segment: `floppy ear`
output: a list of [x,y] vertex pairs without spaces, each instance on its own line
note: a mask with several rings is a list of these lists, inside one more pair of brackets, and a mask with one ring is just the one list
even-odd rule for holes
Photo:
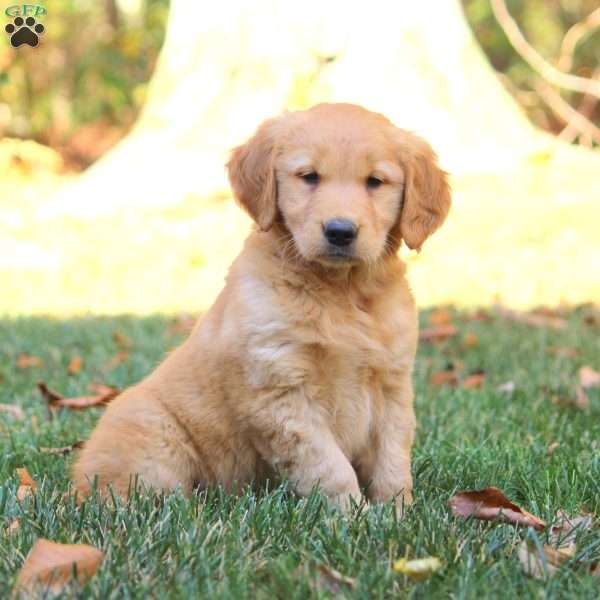
[[437,157],[429,144],[415,135],[402,131],[400,149],[400,159],[405,171],[405,178],[404,195],[399,224],[399,231],[394,232],[402,238],[409,248],[419,250],[426,239],[437,229],[442,225],[448,213],[451,203],[450,189],[447,179],[447,174],[437,166]]
[[277,184],[274,167],[275,149],[275,127],[276,119],[272,119],[263,123],[252,137],[244,144],[234,149],[227,165],[229,179],[236,199],[239,203],[250,215],[262,230],[267,231],[274,223],[277,213]]

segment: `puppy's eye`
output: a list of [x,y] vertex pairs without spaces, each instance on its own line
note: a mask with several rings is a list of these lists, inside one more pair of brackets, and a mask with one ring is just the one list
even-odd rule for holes
[[299,174],[299,177],[305,181],[307,183],[314,185],[319,183],[320,177],[318,173],[314,171],[311,171],[311,172]]
[[372,189],[376,189],[380,187],[384,183],[383,180],[379,179],[380,178],[373,176],[371,176],[367,178],[366,182],[367,188]]

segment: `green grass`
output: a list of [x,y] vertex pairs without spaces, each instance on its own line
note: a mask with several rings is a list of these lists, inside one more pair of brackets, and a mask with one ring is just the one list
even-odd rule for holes
[[[600,513],[600,390],[590,390],[591,407],[587,412],[551,403],[549,390],[572,390],[578,368],[585,364],[600,369],[600,329],[583,321],[590,308],[580,308],[568,314],[568,327],[560,332],[507,322],[495,315],[491,321],[470,321],[464,313],[455,313],[461,335],[436,346],[421,344],[415,375],[419,430],[414,453],[416,503],[403,521],[397,522],[389,506],[346,518],[331,510],[317,493],[307,501],[296,498],[283,487],[233,497],[216,490],[187,500],[178,495],[163,497],[136,497],[123,506],[89,500],[81,508],[61,497],[69,485],[68,467],[72,458],[43,454],[38,448],[67,445],[88,435],[101,411],[61,412],[51,421],[34,385],[39,380],[66,394],[83,394],[91,381],[124,386],[140,380],[178,339],[169,333],[166,317],[103,317],[62,320],[27,318],[0,321],[0,402],[21,404],[28,416],[22,422],[0,413],[0,597],[8,597],[27,552],[39,536],[65,543],[90,543],[107,552],[101,571],[82,589],[71,590],[80,597],[111,598],[286,598],[327,597],[332,594],[316,580],[320,563],[356,578],[356,586],[342,592],[352,598],[598,598],[598,580],[585,573],[585,566],[600,558],[600,533],[596,530],[580,535],[577,557],[584,563],[581,569],[565,568],[546,583],[523,576],[514,549],[527,532],[507,525],[458,520],[449,514],[446,501],[455,491],[493,485],[502,488],[509,498],[549,522],[560,508],[572,515],[582,510]],[[456,358],[465,361],[465,371],[485,368],[488,382],[482,390],[429,387],[429,375]],[[391,561],[406,554],[410,557],[437,556],[444,562],[443,570],[424,583],[414,583],[391,571]],[[15,469],[24,465],[41,485],[35,499],[17,503]],[[105,364],[118,350],[112,337],[117,330],[134,342],[129,360],[109,370]],[[15,368],[16,358],[24,351],[42,357],[44,367],[21,370]],[[571,360],[546,353],[546,346],[577,347],[579,356]],[[73,355],[81,355],[85,361],[80,375],[68,376],[65,368]],[[460,342],[467,331],[478,335],[479,346],[465,351]],[[517,385],[513,396],[496,391],[496,386],[510,380]],[[18,534],[7,536],[6,527],[15,518],[22,520]],[[549,459],[546,449],[553,441],[561,444]]]

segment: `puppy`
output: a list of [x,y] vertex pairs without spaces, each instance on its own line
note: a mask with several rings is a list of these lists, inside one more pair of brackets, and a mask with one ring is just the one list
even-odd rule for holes
[[315,485],[343,510],[361,499],[361,487],[372,502],[410,503],[412,495],[411,452],[415,423],[411,375],[417,342],[417,315],[402,263],[396,255],[402,240],[415,250],[443,223],[451,203],[445,173],[438,168],[433,150],[423,140],[392,125],[385,117],[350,104],[323,104],[306,111],[289,113],[265,122],[248,142],[234,150],[227,166],[235,197],[257,224],[231,268],[224,289],[186,341],[143,381],[125,391],[109,405],[74,466],[74,481],[79,492],[88,495],[95,480],[101,494],[110,487],[125,497],[133,477],[152,489],[168,491],[180,487],[183,492],[219,485],[233,491],[247,484],[285,476],[299,495],[307,495]]

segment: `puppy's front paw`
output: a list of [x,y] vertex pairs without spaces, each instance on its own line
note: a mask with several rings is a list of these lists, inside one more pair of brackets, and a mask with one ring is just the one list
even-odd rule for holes
[[391,487],[385,490],[383,490],[371,487],[369,490],[369,498],[371,502],[378,503],[385,503],[393,501],[397,514],[399,518],[403,517],[413,500],[412,486],[407,485],[404,487]]
[[363,502],[363,498],[359,490],[355,490],[355,491],[337,495],[333,496],[328,496],[333,503],[338,508],[345,514],[351,513],[354,507],[359,506]]

